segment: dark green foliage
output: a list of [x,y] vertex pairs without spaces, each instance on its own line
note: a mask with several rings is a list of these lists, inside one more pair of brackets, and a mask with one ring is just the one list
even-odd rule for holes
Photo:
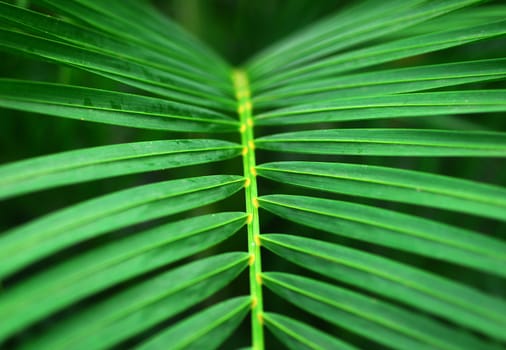
[[503,349],[506,345],[506,26],[506,6],[499,1],[459,0],[319,1],[87,0],[35,0],[31,1],[0,1],[0,109],[0,230],[0,349],[15,349],[253,349]]

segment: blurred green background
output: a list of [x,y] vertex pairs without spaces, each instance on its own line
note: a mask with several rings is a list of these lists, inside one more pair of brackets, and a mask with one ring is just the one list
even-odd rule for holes
[[[345,6],[350,1],[312,0],[156,0],[153,4],[213,48],[234,65],[239,65],[264,47]],[[0,109],[0,164],[40,155],[87,147],[135,141],[197,137],[206,135],[141,130],[89,123]],[[128,187],[156,181],[215,173],[242,173],[242,163],[236,159],[216,164],[120,177],[60,188],[27,195],[7,201],[0,201],[0,232],[41,215],[83,200]],[[294,155],[276,155],[265,152],[258,152],[257,163],[284,159],[340,161],[383,165],[443,174],[506,186],[506,161],[502,159],[349,157],[321,157]],[[5,77],[56,82],[141,93],[129,87],[89,73],[0,52],[0,74]],[[331,127],[405,127],[457,129],[496,130],[506,131],[506,119],[504,114],[497,113],[484,116],[468,115],[464,117],[413,118],[342,123]],[[384,248],[375,247],[326,234],[326,239],[388,256],[436,271],[493,294],[506,295],[504,281],[453,266]],[[506,226],[496,221],[438,210],[340,195],[322,194],[327,197],[365,203],[451,223],[503,238]],[[504,56],[505,39],[497,39],[386,64],[386,67],[443,62]],[[312,230],[289,224],[262,212],[261,221],[263,232],[290,232],[310,236],[319,235]],[[242,193],[227,201],[193,212],[199,215],[210,211],[239,210],[243,207]],[[302,271],[266,253],[264,260],[265,269]],[[260,192],[267,195],[274,187],[278,192],[305,193],[310,191],[283,187],[260,179]],[[249,340],[247,321],[236,337],[230,340],[225,349],[248,345]],[[245,235],[238,235],[215,249],[220,250],[245,250]],[[267,292],[266,308],[301,313]],[[248,293],[245,277],[225,291],[222,296]],[[365,348],[370,346],[347,332],[332,328],[350,341]],[[468,86],[468,88],[505,87],[504,82],[487,82]],[[217,135],[222,138],[239,142],[239,135]],[[131,234],[140,227],[136,227],[115,234],[120,235]],[[268,130],[256,130],[257,135],[281,130],[272,128]],[[159,220],[142,226],[151,226],[165,221]],[[310,321],[315,319],[307,314],[303,316]],[[316,322],[320,327],[330,327]]]

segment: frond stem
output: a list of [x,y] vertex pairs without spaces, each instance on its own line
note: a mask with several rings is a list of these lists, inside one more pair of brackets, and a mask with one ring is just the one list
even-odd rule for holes
[[241,70],[234,70],[232,75],[238,104],[238,112],[240,120],[240,132],[241,136],[244,174],[246,178],[245,191],[246,209],[248,216],[247,230],[248,232],[248,251],[250,255],[250,267],[249,271],[250,283],[250,294],[252,298],[251,312],[252,328],[252,348],[255,350],[264,350],[263,319],[263,305],[261,273],[260,238],[260,233],[258,211],[258,196],[255,165],[255,149],[253,129],[252,106],[248,78],[245,72]]

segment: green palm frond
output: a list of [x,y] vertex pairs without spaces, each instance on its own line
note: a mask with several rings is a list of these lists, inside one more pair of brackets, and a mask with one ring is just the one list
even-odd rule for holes
[[[45,115],[73,119],[75,124],[135,131],[133,139],[98,143],[86,148],[76,141],[71,149],[10,161],[0,166],[0,204],[8,206],[34,199],[42,210],[5,224],[0,237],[0,349],[207,349],[245,347],[257,350],[284,346],[290,349],[500,349],[506,347],[506,225],[506,192],[503,160],[506,156],[506,134],[502,118],[506,110],[506,52],[504,48],[506,6],[496,3],[471,0],[357,2],[265,48],[240,67],[234,67],[147,2],[132,0],[34,0],[27,7],[0,1],[0,49],[8,57],[22,57],[99,80],[94,84],[84,79],[23,79],[11,75],[0,78],[0,107],[34,117],[30,124],[35,130]],[[64,201],[78,187],[87,194],[76,201]],[[61,200],[46,208],[39,200],[48,194]],[[476,54],[477,44],[490,45],[492,53]],[[9,123],[9,114],[0,123]]]

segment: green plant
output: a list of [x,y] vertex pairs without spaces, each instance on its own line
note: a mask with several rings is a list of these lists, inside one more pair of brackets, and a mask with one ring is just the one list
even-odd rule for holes
[[[222,58],[142,1],[127,0],[40,0],[32,2],[52,16],[0,2],[0,46],[4,51],[56,63],[104,77],[102,89],[8,78],[0,79],[0,107],[11,109],[134,128],[183,133],[167,141],[167,133],[141,134],[148,140],[81,149],[14,162],[0,167],[0,199],[101,179],[171,169],[164,177],[182,167],[233,159],[231,167],[242,162],[243,173],[204,166],[201,174],[160,181],[135,178],[122,189],[72,205],[10,229],[0,235],[0,340],[6,348],[61,349],[130,348],[152,349],[219,348],[250,313],[251,339],[225,344],[264,349],[264,340],[296,349],[392,348],[397,349],[502,349],[506,340],[506,304],[503,299],[506,270],[506,244],[504,240],[506,193],[502,159],[506,154],[503,114],[506,108],[504,41],[506,6],[471,0],[363,2],[328,17],[259,53],[240,69],[233,69]],[[205,211],[190,211],[215,202],[237,208],[237,192],[246,194],[238,211],[229,212],[214,204]],[[250,277],[226,289],[246,269]],[[224,301],[208,298],[221,290]],[[249,282],[249,293],[236,292]],[[482,164],[499,170],[481,172]],[[232,248],[223,241],[236,238]]]

